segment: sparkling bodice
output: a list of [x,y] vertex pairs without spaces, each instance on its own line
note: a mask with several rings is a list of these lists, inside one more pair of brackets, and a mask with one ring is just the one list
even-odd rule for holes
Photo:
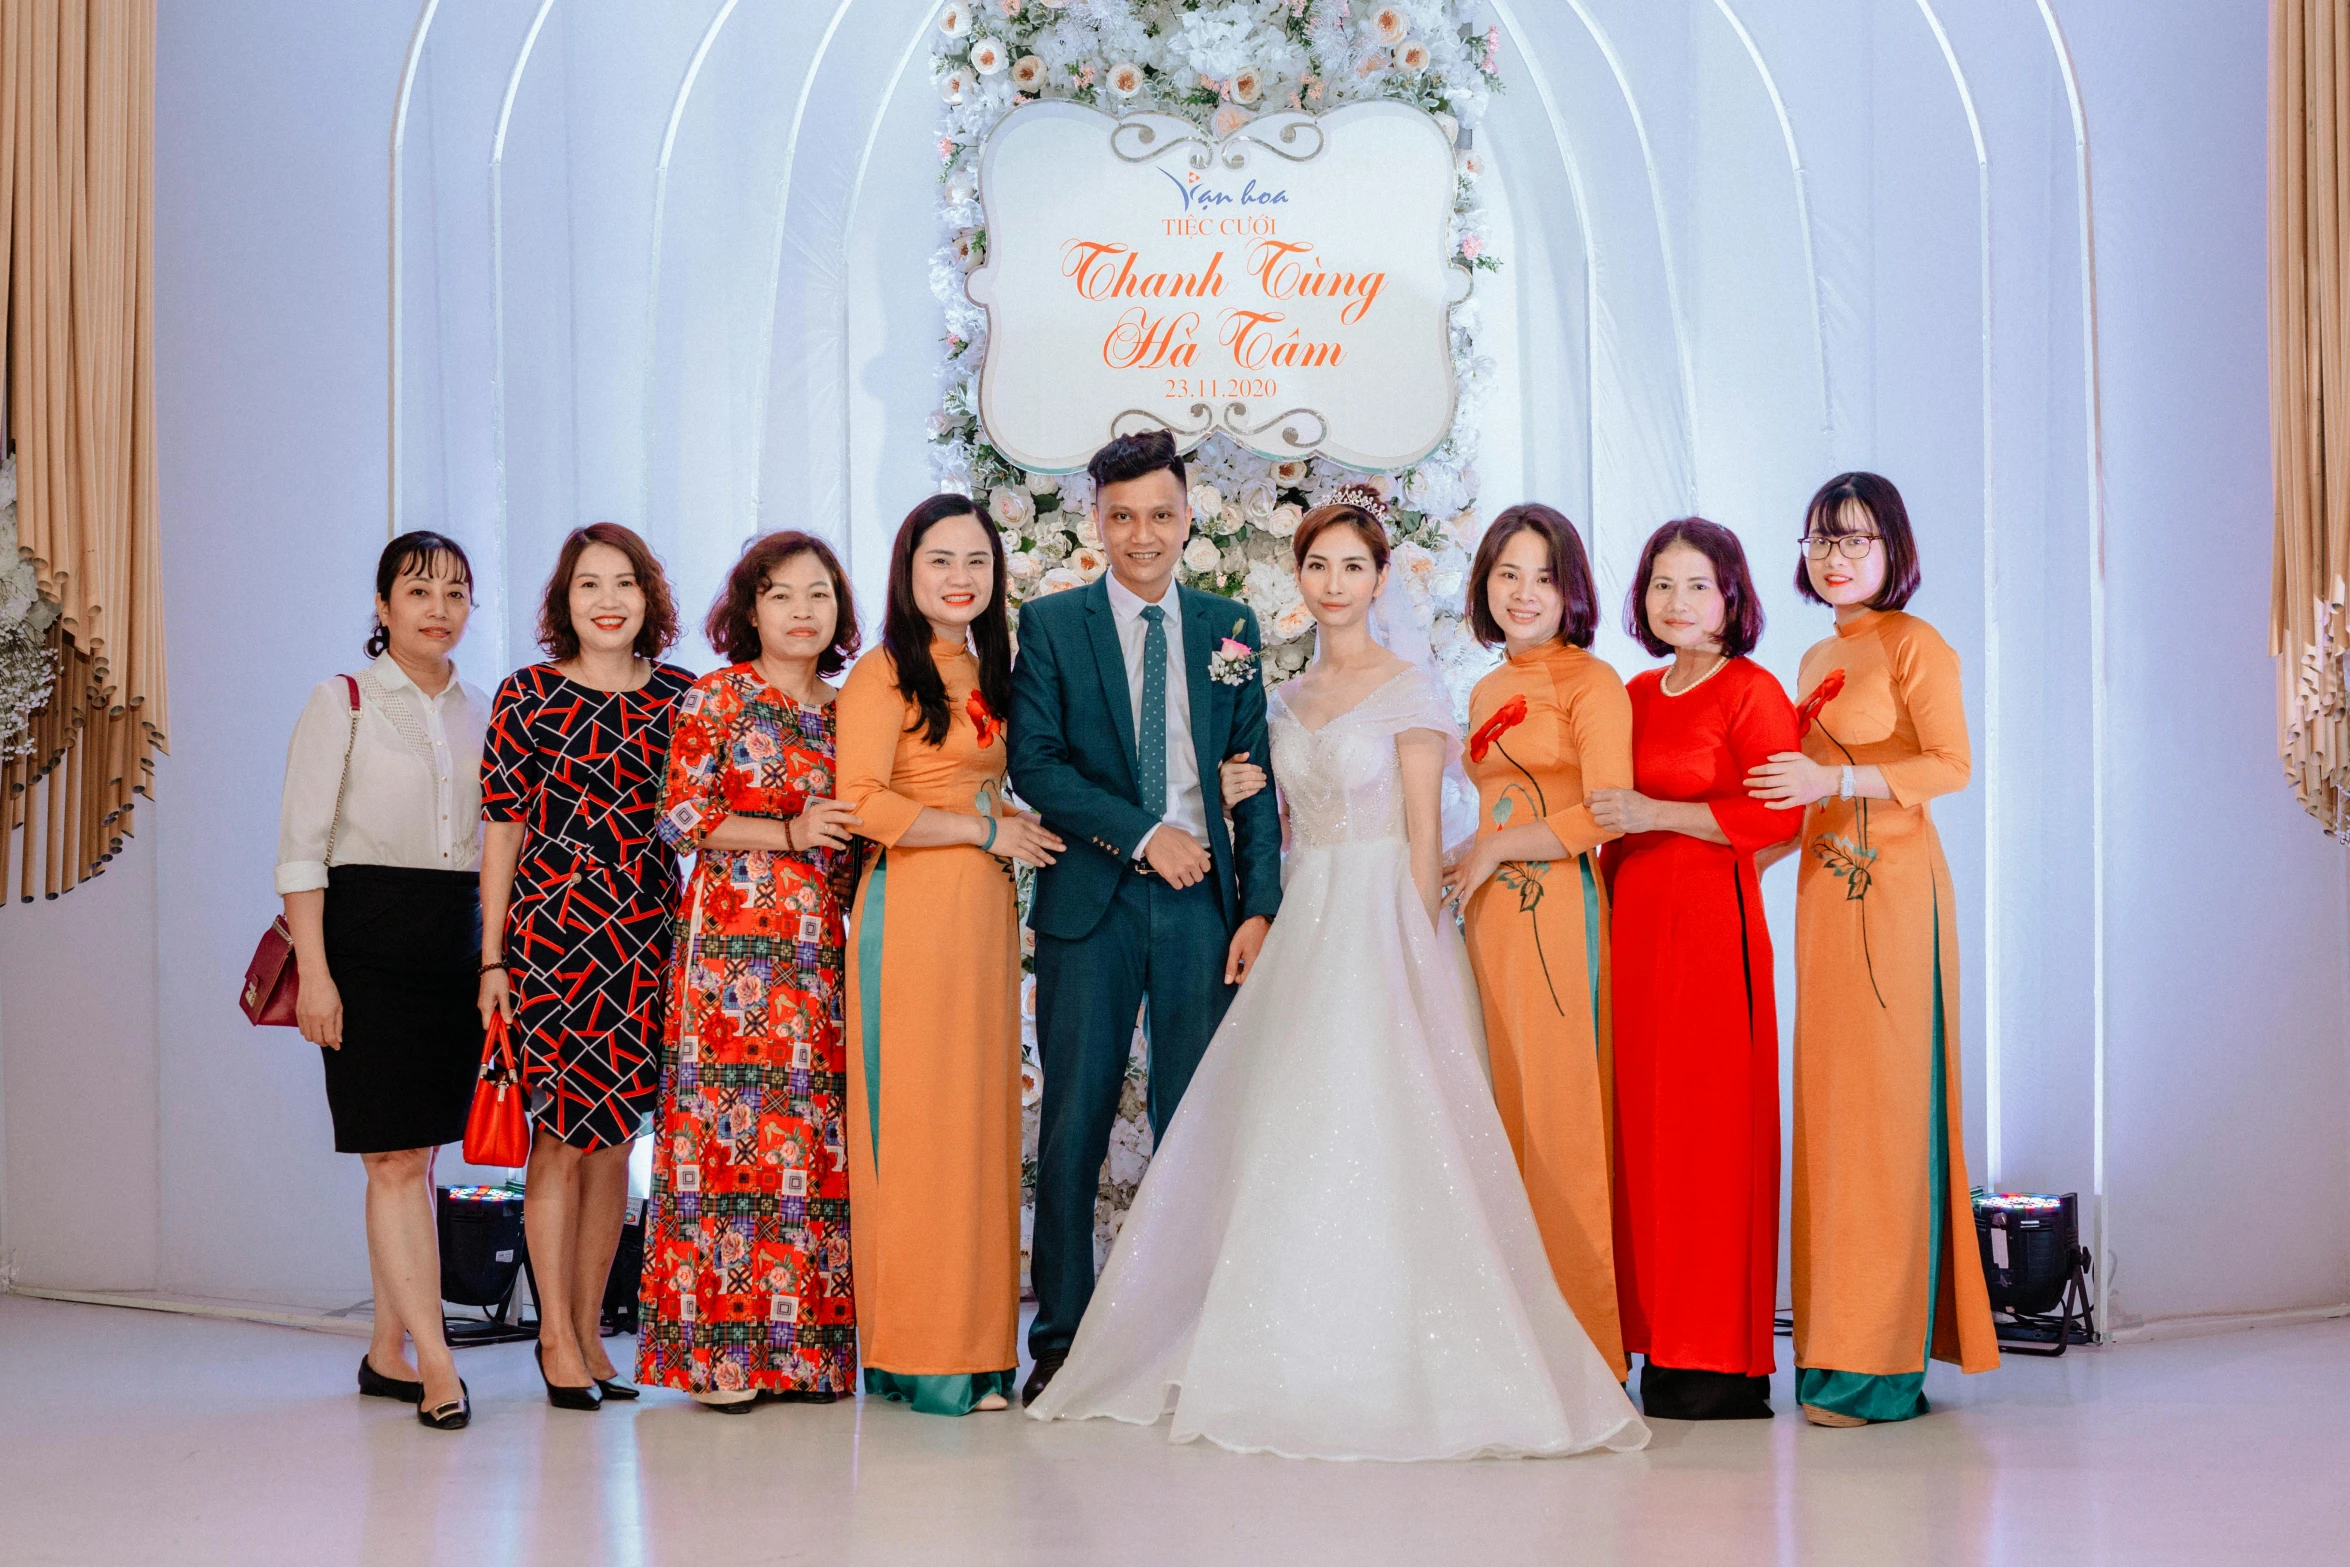
[[1444,693],[1426,673],[1415,667],[1406,669],[1318,729],[1307,729],[1288,703],[1289,684],[1273,691],[1268,712],[1275,773],[1289,812],[1292,851],[1406,840],[1402,780],[1394,738],[1409,729],[1431,729],[1446,735],[1449,746],[1458,744],[1459,734]]

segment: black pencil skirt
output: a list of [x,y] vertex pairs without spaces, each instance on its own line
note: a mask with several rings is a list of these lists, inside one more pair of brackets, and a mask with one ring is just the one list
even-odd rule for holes
[[374,1153],[436,1147],[463,1139],[481,1056],[483,1032],[477,1008],[480,919],[477,873],[365,865],[332,866],[324,906],[324,946],[343,1009],[343,1046],[321,1051],[338,1152]]

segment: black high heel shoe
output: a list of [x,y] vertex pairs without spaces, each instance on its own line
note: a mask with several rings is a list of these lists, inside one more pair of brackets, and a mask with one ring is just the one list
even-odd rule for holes
[[641,1388],[616,1379],[596,1378],[596,1384],[604,1401],[633,1401],[640,1398]]
[[469,1388],[461,1378],[461,1393],[459,1399],[436,1406],[429,1410],[419,1407],[417,1417],[420,1423],[431,1429],[446,1431],[464,1430],[470,1423]]
[[357,1386],[361,1396],[390,1399],[420,1405],[424,1394],[424,1384],[420,1381],[410,1381],[387,1376],[373,1369],[368,1355],[363,1355],[357,1374]]
[[544,1366],[543,1345],[534,1345],[534,1353],[550,1405],[555,1408],[584,1412],[594,1412],[601,1408],[602,1396],[599,1386],[593,1384],[583,1387],[556,1385],[548,1377]]

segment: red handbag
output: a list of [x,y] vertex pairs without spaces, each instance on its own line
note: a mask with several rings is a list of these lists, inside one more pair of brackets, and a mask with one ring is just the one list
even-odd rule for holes
[[517,1168],[529,1163],[530,1130],[524,1106],[525,1096],[513,1053],[507,1017],[502,1009],[495,1011],[485,1037],[483,1058],[463,1141],[463,1156],[471,1164]]
[[[245,975],[238,1004],[252,1024],[259,1026],[295,1026],[299,976],[288,924],[282,913],[274,919],[258,943]],[[342,674],[351,714],[351,726],[326,853],[329,864],[339,826],[339,812],[360,713],[360,692],[354,677]]]

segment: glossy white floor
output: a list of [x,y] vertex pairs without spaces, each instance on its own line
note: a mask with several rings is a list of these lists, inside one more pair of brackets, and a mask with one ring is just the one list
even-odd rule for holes
[[1934,1415],[1901,1427],[1822,1432],[1794,1418],[1704,1426],[1661,1421],[1646,1453],[1555,1461],[1386,1466],[1302,1463],[1166,1445],[1163,1432],[1108,1425],[1045,1427],[1012,1414],[941,1420],[877,1402],[719,1417],[664,1393],[593,1415],[554,1413],[542,1402],[526,1345],[462,1351],[477,1410],[472,1430],[453,1436],[422,1430],[402,1407],[352,1393],[360,1341],[275,1327],[0,1297],[0,1563],[18,1564],[633,1563],[1255,1564],[1525,1562],[1857,1563],[2318,1562],[2350,1556],[2350,1320],[2022,1360],[1981,1379],[1933,1371]]

